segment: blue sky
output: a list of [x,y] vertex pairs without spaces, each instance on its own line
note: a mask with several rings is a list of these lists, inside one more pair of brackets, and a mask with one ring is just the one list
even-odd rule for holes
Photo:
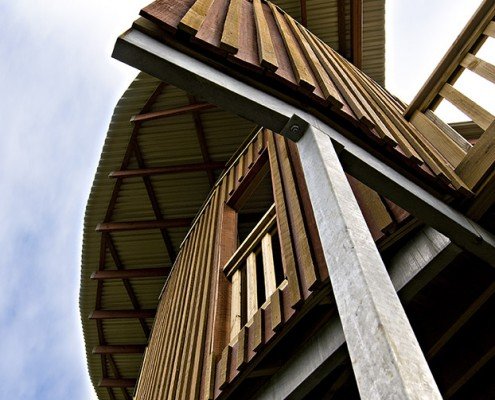
[[[113,107],[137,71],[110,58],[115,38],[130,25],[147,1],[129,0],[79,0],[69,1],[0,0],[0,113],[1,117],[0,176],[0,355],[0,399],[95,399],[87,373],[78,308],[80,254],[84,209]],[[479,3],[471,0],[388,0],[388,31],[394,35],[388,37],[388,86],[406,101],[411,99]],[[441,15],[450,23],[435,29],[435,17]],[[417,55],[428,61],[418,65]]]

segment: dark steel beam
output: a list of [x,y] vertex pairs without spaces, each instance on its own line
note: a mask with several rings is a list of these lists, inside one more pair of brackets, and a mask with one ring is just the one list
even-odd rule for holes
[[169,268],[142,268],[123,270],[102,270],[96,271],[91,274],[90,279],[96,280],[119,279],[147,278],[158,277],[162,277],[167,275],[170,270]]
[[188,105],[167,110],[139,114],[131,117],[131,122],[137,123],[138,122],[144,122],[164,118],[186,114],[192,112],[215,108],[217,107],[213,105],[208,103],[196,103]]
[[154,318],[155,314],[156,314],[156,310],[152,309],[142,309],[140,310],[95,310],[89,315],[89,319],[101,320],[102,319],[113,319],[136,318]]
[[[129,164],[134,150],[134,144],[137,136],[139,132],[140,124],[138,123],[134,125],[121,165],[120,170],[125,170]],[[117,179],[114,186],[110,200],[108,204],[107,211],[105,216],[104,221],[110,221],[119,194],[122,181],[121,179]],[[154,103],[160,96],[167,85],[168,84],[162,83],[158,84],[155,90],[147,100],[142,109],[141,108],[141,113],[146,113],[150,110]]]
[[[102,236],[106,236],[107,240],[108,248],[109,249],[117,270],[124,270],[121,260],[116,247],[113,242],[111,235],[105,232]],[[125,289],[132,304],[134,309],[137,310],[141,309],[141,307],[133,288],[132,285],[128,279],[123,279],[122,281]],[[139,321],[144,333],[145,337],[149,339],[150,329],[146,321],[144,318],[140,318]]]
[[117,171],[112,171],[109,175],[110,178],[132,178],[149,176],[158,175],[179,173],[196,172],[219,169],[225,168],[226,162],[211,162],[207,164],[203,163],[194,163],[161,167],[136,169]]
[[189,227],[191,224],[193,218],[173,218],[169,219],[156,220],[142,221],[113,222],[106,222],[98,224],[95,230],[99,232],[106,232],[129,231],[152,229],[163,229],[172,228]]
[[[208,148],[206,141],[206,137],[200,115],[199,110],[195,110],[192,114],[195,126],[196,133],[200,147],[201,152],[203,160],[205,164],[209,164],[211,160],[209,155]],[[212,169],[207,169],[206,171],[210,185],[212,188],[215,182],[215,178]],[[196,101],[196,97],[189,95],[189,101],[192,106]]]
[[112,387],[123,388],[130,387],[134,387],[136,383],[136,379],[134,378],[130,379],[118,378],[102,378],[98,384],[99,387],[112,388]]
[[92,354],[139,354],[144,352],[146,345],[99,345],[92,348]]

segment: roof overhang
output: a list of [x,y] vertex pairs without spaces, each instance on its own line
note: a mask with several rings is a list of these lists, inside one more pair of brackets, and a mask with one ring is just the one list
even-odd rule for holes
[[460,247],[476,255],[490,264],[495,266],[495,236],[440,199],[411,180],[364,148],[351,141],[343,134],[316,116],[237,79],[221,71],[148,36],[141,32],[131,29],[119,38],[113,56],[118,59],[167,81],[212,103],[274,131],[282,133],[291,129],[292,117],[295,115],[328,135],[336,147],[343,165],[348,172],[379,193],[383,195],[448,237]]

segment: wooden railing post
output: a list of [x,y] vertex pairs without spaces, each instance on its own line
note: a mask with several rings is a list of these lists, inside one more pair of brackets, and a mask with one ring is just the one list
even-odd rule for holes
[[268,232],[263,238],[261,244],[262,250],[263,268],[264,276],[265,296],[267,300],[274,292],[277,288],[275,270],[274,260],[273,256],[272,239],[272,235]]
[[232,279],[231,298],[230,335],[230,339],[231,341],[235,339],[241,328],[242,297],[242,281],[241,270],[239,269],[234,272]]
[[257,269],[256,256],[255,252],[251,252],[248,257],[246,261],[246,270],[247,292],[247,312],[246,321],[249,321],[254,315],[258,309],[257,286]]

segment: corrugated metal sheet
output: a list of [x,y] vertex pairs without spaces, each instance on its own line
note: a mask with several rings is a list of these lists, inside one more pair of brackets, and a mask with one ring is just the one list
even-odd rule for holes
[[[108,174],[112,171],[119,170],[133,129],[130,118],[139,113],[160,82],[145,74],[140,74],[125,93],[115,108],[87,206],[84,225],[80,301],[81,317],[86,345],[88,367],[92,381],[100,399],[112,399],[108,389],[98,387],[98,382],[103,376],[101,356],[92,354],[93,347],[99,344],[96,322],[87,317],[95,309],[97,294],[97,282],[90,279],[91,272],[99,270],[101,233],[95,231],[96,225],[104,220],[115,182]],[[191,114],[142,123],[138,137],[139,145],[147,167],[203,162]],[[151,181],[161,210],[165,218],[187,217],[193,218],[203,203],[210,189],[206,172],[196,172],[168,175],[152,176]],[[159,229],[113,232],[111,236],[120,258],[122,266],[126,269],[149,267],[170,267],[171,263]],[[217,109],[200,112],[209,152],[213,161],[226,161],[235,151],[254,127],[252,123]],[[142,178],[123,179],[111,221],[151,220],[155,218]],[[103,320],[103,331],[106,344],[146,344],[147,340],[137,319]],[[110,310],[133,309],[122,280],[104,280],[101,296],[101,309]],[[142,309],[155,309],[165,278],[157,279],[146,278],[129,280]],[[186,93],[168,85],[149,110],[156,111],[187,105],[189,101]],[[137,378],[143,355],[129,354],[113,355],[114,361],[122,378]],[[176,252],[189,229],[185,227],[167,229]],[[104,269],[116,269],[108,249]],[[122,389],[113,389],[113,396],[118,399],[126,399]],[[107,360],[106,365],[110,376],[114,376],[111,364]],[[137,162],[132,158],[128,168],[137,168]],[[153,319],[147,319],[148,326],[152,327]]]

